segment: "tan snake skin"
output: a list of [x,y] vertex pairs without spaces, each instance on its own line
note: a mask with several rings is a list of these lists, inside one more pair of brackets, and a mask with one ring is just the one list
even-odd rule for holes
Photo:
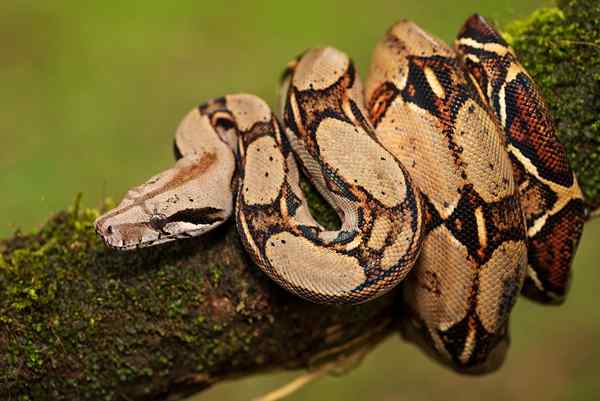
[[[205,234],[234,214],[242,242],[256,264],[277,283],[300,297],[319,303],[361,303],[382,295],[403,281],[403,334],[440,361],[463,373],[480,373],[495,370],[504,359],[508,343],[508,316],[525,281],[525,295],[548,303],[564,297],[570,263],[580,236],[584,213],[582,197],[563,150],[555,138],[547,112],[531,81],[501,37],[478,15],[468,19],[454,50],[406,20],[395,24],[376,47],[365,91],[349,56],[333,48],[311,49],[289,64],[282,83],[282,124],[264,102],[253,95],[238,94],[212,99],[189,113],[178,127],[174,148],[178,160],[175,166],[128,192],[120,205],[97,220],[97,231],[108,246],[124,250]],[[324,229],[312,217],[299,183],[303,172],[340,216],[341,226],[332,232]]]

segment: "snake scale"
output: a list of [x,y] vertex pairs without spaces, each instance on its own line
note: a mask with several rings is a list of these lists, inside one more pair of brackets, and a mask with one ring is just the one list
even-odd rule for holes
[[[478,14],[467,19],[452,49],[407,20],[392,26],[376,47],[364,89],[351,58],[334,48],[310,49],[288,64],[282,79],[280,121],[262,99],[242,93],[209,100],[186,115],[177,130],[174,145],[177,162],[173,167],[128,192],[119,206],[97,219],[96,230],[108,246],[119,249],[132,249],[204,234],[234,215],[243,245],[256,264],[277,283],[298,296],[317,303],[356,304],[378,297],[402,282],[403,334],[435,358],[462,373],[490,372],[502,364],[508,344],[508,317],[519,293],[543,303],[560,303],[565,297],[570,276],[570,265],[579,240],[586,211],[580,190],[537,87],[498,32]],[[341,225],[336,231],[323,228],[311,215],[299,181],[304,174],[339,215]]]

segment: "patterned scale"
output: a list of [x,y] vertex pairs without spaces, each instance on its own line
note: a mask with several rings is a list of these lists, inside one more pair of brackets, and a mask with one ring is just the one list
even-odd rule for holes
[[581,191],[569,163],[564,147],[555,135],[554,123],[539,93],[539,89],[518,61],[513,51],[495,29],[482,16],[474,15],[468,19],[459,34],[455,46],[462,55],[462,61],[486,102],[494,112],[506,133],[508,140],[508,147],[520,192],[520,199],[527,221],[528,274],[523,289],[524,295],[540,302],[557,304],[563,302],[569,286],[571,263],[581,236],[586,212]]
[[[482,373],[494,370],[503,362],[508,345],[509,314],[520,291],[530,298],[547,303],[560,303],[567,293],[571,262],[581,234],[586,211],[580,190],[537,88],[502,37],[480,16],[467,19],[453,49],[406,20],[394,25],[377,46],[364,92],[350,57],[333,48],[312,49],[290,63],[284,75],[282,94],[283,126],[262,99],[244,93],[212,99],[187,114],[177,130],[174,147],[177,160],[174,166],[129,191],[119,206],[97,219],[96,230],[109,247],[127,250],[205,234],[234,215],[244,247],[258,266],[282,287],[310,301],[336,304],[365,302],[389,291],[404,280],[402,293],[406,307],[402,333],[437,359],[460,372]],[[300,186],[300,171],[296,162],[340,216],[341,228],[327,231],[312,218]]]
[[508,340],[507,335],[508,317],[524,278],[526,257],[525,230],[516,185],[502,132],[470,81],[466,79],[453,50],[439,40],[432,37],[410,22],[402,21],[391,28],[376,48],[366,88],[370,117],[380,141],[407,167],[422,193],[427,207],[426,237],[420,258],[414,273],[410,275],[404,292],[410,318],[405,320],[404,335],[461,372],[478,373],[495,369],[503,360]]

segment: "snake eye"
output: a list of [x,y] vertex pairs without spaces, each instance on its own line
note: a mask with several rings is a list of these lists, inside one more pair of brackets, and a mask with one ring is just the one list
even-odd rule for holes
[[236,127],[235,121],[233,117],[228,111],[218,110],[213,113],[210,118],[212,125],[216,128],[222,129],[226,131],[232,129]]

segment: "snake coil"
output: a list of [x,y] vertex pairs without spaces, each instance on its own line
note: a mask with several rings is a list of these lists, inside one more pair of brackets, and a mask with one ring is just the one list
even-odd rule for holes
[[[466,20],[453,49],[406,20],[393,25],[376,47],[364,90],[350,57],[333,48],[311,49],[288,64],[282,83],[282,124],[260,98],[242,93],[214,99],[189,112],[175,132],[176,166],[131,189],[118,207],[97,219],[96,229],[108,246],[119,249],[131,249],[204,234],[234,214],[243,245],[256,264],[271,278],[296,295],[320,303],[361,303],[382,295],[402,282],[404,303],[403,334],[441,361],[462,372],[476,373],[494,370],[502,363],[507,348],[509,314],[519,293],[543,303],[561,303],[567,292],[571,262],[581,234],[585,211],[580,189],[539,92],[507,43],[482,17],[475,15]],[[341,226],[336,230],[326,230],[311,215],[299,182],[302,171],[340,216]]]

